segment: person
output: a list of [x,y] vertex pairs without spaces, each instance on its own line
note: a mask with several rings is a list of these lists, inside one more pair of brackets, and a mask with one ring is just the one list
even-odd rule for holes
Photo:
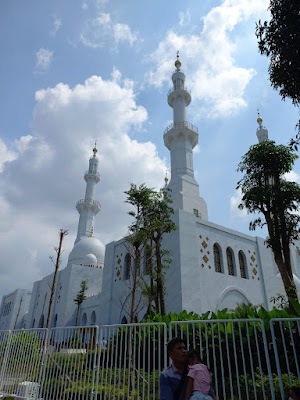
[[293,386],[290,388],[289,399],[290,400],[300,400],[300,388],[295,386]]
[[188,372],[187,365],[187,352],[186,348],[185,343],[181,338],[174,338],[168,342],[167,347],[167,352],[173,363],[165,370],[161,373],[160,378],[160,393],[159,400],[185,400],[188,379],[187,381],[187,377]]
[[195,350],[191,350],[188,354],[188,365],[189,363],[187,378],[188,379],[185,400],[212,400],[210,399],[216,400],[215,395],[211,387],[212,375],[208,369],[207,366],[202,363],[198,354]]
[[106,350],[107,348],[107,340],[105,338],[104,336],[101,342],[101,349]]
[[184,400],[185,398],[186,389],[187,381],[186,377],[188,372],[187,367],[187,352],[186,347],[184,341],[180,338],[174,338],[168,342],[167,347],[167,352],[172,361],[171,365],[161,373],[160,378],[160,400]]

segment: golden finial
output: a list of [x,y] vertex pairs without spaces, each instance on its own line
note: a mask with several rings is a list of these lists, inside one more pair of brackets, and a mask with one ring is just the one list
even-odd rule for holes
[[257,110],[258,114],[257,122],[261,127],[261,125],[263,121],[263,119],[261,118],[259,109]]
[[94,229],[92,225],[90,237],[94,237],[93,236]]
[[95,156],[98,150],[97,147],[97,139],[95,142],[95,145],[93,149],[94,154]]
[[164,178],[166,186],[168,182],[168,178],[167,174],[168,176],[168,171],[166,171],[165,178]]
[[175,62],[175,67],[179,70],[181,66],[181,63],[179,59],[179,51],[177,51],[177,60]]

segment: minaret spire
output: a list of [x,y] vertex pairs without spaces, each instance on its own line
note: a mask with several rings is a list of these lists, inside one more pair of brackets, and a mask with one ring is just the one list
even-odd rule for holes
[[89,169],[85,172],[84,177],[86,183],[86,187],[85,198],[77,202],[76,207],[80,215],[79,219],[77,235],[75,242],[75,244],[79,241],[82,236],[93,236],[95,215],[100,211],[101,207],[99,202],[95,200],[95,191],[96,185],[100,179],[100,175],[98,171],[98,165],[99,161],[96,155],[98,151],[97,147],[97,143],[95,141],[95,146],[93,149],[93,155],[89,161]]
[[259,109],[257,110],[258,114],[257,122],[259,126],[256,133],[259,143],[260,143],[264,140],[268,139],[268,130],[262,125],[263,119],[261,118]]
[[181,69],[181,62],[179,58],[179,52],[177,52],[177,58],[175,62],[176,69],[172,76],[173,87],[168,94],[168,103],[173,109],[173,123],[167,127],[164,133],[164,144],[170,150],[171,156],[171,179],[168,187],[172,190],[173,209],[183,209],[207,220],[207,206],[204,200],[199,194],[199,187],[194,177],[193,160],[193,148],[198,144],[198,129],[187,121],[187,116],[186,107],[191,103],[191,93],[185,86],[185,75]]

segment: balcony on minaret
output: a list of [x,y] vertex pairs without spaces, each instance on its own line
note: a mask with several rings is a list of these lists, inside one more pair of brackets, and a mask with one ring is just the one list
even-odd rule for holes
[[164,137],[164,143],[166,147],[170,150],[171,148],[171,143],[175,140],[179,138],[180,136],[186,138],[191,144],[192,148],[194,148],[198,143],[198,128],[190,123],[186,121],[179,121],[181,122],[176,122],[172,123],[165,129],[163,139]]
[[96,171],[87,171],[84,173],[84,177],[85,181],[90,180],[88,179],[93,180],[97,183],[99,182],[100,178],[100,173]]
[[89,210],[93,212],[95,216],[101,209],[101,206],[99,202],[95,200],[89,199],[82,199],[78,201],[76,205],[76,208],[80,214],[83,210]]
[[177,99],[179,98],[184,100],[185,106],[188,106],[191,102],[191,93],[189,89],[183,85],[181,84],[177,85],[173,85],[175,86],[173,88],[169,90],[167,97],[169,106],[172,107],[173,107],[176,100]]

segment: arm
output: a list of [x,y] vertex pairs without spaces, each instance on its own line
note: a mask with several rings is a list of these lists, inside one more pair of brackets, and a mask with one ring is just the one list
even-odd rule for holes
[[192,394],[193,390],[193,385],[194,379],[192,377],[188,376],[188,380],[187,387],[186,391],[185,400],[189,400]]
[[159,400],[174,400],[174,396],[173,392],[169,379],[162,374],[160,376],[160,393]]
[[211,387],[210,389],[209,396],[211,396],[213,400],[216,400],[216,397],[213,389]]

